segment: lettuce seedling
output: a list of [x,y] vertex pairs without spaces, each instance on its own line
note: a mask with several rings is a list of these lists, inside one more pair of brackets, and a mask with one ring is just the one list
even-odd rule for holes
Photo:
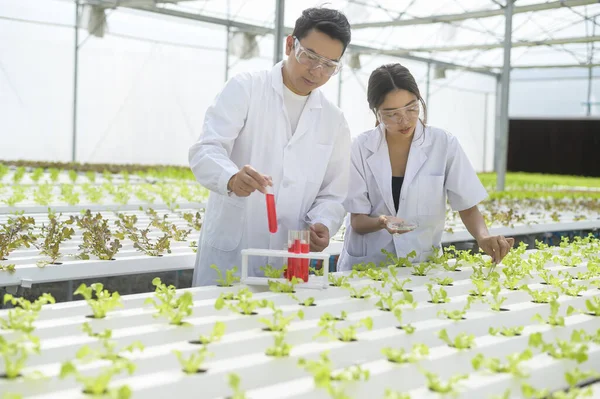
[[135,370],[135,363],[125,358],[120,358],[100,370],[99,374],[95,376],[91,376],[86,372],[85,374],[79,371],[73,362],[69,361],[62,364],[59,376],[62,379],[73,374],[78,382],[84,385],[83,393],[93,395],[102,395],[110,393],[120,399],[128,399],[131,395],[131,389],[127,386],[122,386],[117,389],[109,390],[110,379],[124,371],[131,375]]
[[426,345],[422,344],[414,344],[410,352],[403,348],[395,349],[388,347],[382,349],[383,356],[386,356],[387,360],[394,363],[414,363],[429,355],[429,349]]
[[409,323],[409,324],[402,325],[402,320],[403,312],[402,308],[398,307],[397,307],[393,309],[393,311],[394,315],[399,323],[399,324],[398,328],[403,330],[405,332],[410,335],[410,334],[415,333],[414,332],[416,328]]
[[386,259],[389,265],[393,265],[397,267],[412,267],[412,262],[408,259],[414,258],[418,255],[414,250],[408,253],[406,257],[398,257],[394,254],[389,252],[382,248],[381,252],[386,255]]
[[521,335],[524,329],[524,327],[520,326],[516,327],[508,327],[496,328],[490,327],[488,331],[490,335],[496,336],[494,335],[500,334],[506,337],[510,337],[519,336]]
[[36,241],[37,237],[32,233],[35,225],[35,221],[33,217],[26,217],[21,215],[15,218],[11,217],[6,223],[0,224],[0,260],[5,260],[11,252],[23,246],[28,248]]
[[[589,315],[598,316],[600,316],[600,297],[596,296],[595,296],[590,299],[587,299],[585,303]],[[572,311],[569,313],[573,313]],[[569,308],[572,309],[572,307]]]
[[272,309],[273,305],[272,302],[265,299],[259,300],[251,300],[252,296],[250,292],[250,295],[246,295],[240,296],[236,302],[226,302],[226,301],[223,295],[218,297],[215,303],[215,309],[220,310],[226,306],[232,311],[245,315],[252,315],[256,314],[255,310],[259,308],[271,307]]
[[393,291],[403,292],[407,292],[411,290],[408,289],[404,287],[413,280],[409,278],[407,278],[401,281],[395,278],[393,278],[390,285],[391,285],[390,289]]
[[329,274],[328,277],[330,285],[336,287],[342,287],[346,284],[347,284],[348,277],[343,275],[338,277],[337,277],[333,274]]
[[96,216],[92,216],[92,212],[88,209],[82,217],[75,217],[71,216],[71,220],[77,223],[80,228],[84,230],[82,237],[84,242],[78,246],[82,252],[77,256],[81,259],[85,260],[90,259],[90,254],[95,256],[101,260],[112,260],[122,246],[118,238],[111,241],[112,237],[112,233],[108,226],[108,220],[103,218],[101,214],[97,212]]
[[[106,316],[107,312],[117,307],[121,307],[123,306],[121,302],[119,293],[115,291],[111,295],[108,290],[103,290],[103,283],[92,283],[89,287],[83,282],[74,293],[74,295],[82,295],[92,310],[94,318],[103,318]],[[97,297],[94,299],[94,295]]]
[[410,395],[406,393],[402,393],[394,391],[388,388],[385,392],[384,395],[384,399],[411,399]]
[[534,333],[529,338],[529,345],[533,347],[541,347],[543,351],[548,353],[548,354],[556,359],[568,359],[575,360],[578,364],[587,361],[588,357],[588,346],[584,343],[580,333],[577,331],[573,331],[570,341],[556,339],[556,345],[544,342],[541,333]]
[[33,353],[38,354],[40,353],[40,345],[39,338],[28,334],[22,334],[15,339],[10,341],[0,334],[0,354],[3,360],[5,373],[8,379],[14,379],[21,376],[21,372],[24,368],[29,355]]
[[15,272],[16,270],[16,266],[15,264],[1,265],[0,263],[0,272],[5,271],[11,274]]
[[426,382],[428,389],[434,392],[442,394],[448,394],[455,393],[459,382],[468,378],[468,375],[460,374],[462,375],[454,375],[445,383],[440,380],[438,375],[430,372],[424,371],[425,376],[427,381]]
[[560,305],[557,300],[552,300],[550,303],[550,314],[548,320],[544,320],[544,319],[539,313],[533,316],[532,319],[533,321],[537,321],[541,323],[546,323],[554,327],[557,326],[565,326],[565,321],[563,316],[559,316],[558,313]]
[[405,298],[394,298],[392,292],[385,292],[377,291],[375,295],[378,295],[380,299],[376,302],[375,306],[379,309],[383,311],[390,311],[402,305],[408,304],[412,304],[417,305],[412,300],[412,296],[409,292],[405,292],[410,297],[410,303],[405,296]]
[[106,360],[115,361],[122,357],[121,354],[125,352],[132,352],[135,350],[144,351],[144,346],[140,341],[136,341],[129,345],[119,350],[116,349],[117,341],[111,340],[112,336],[112,330],[106,329],[99,333],[94,332],[90,324],[86,322],[82,326],[82,331],[91,337],[97,338],[101,344],[101,349],[93,348],[86,345],[80,348],[77,353],[76,358],[81,360],[92,361],[101,359]]
[[203,345],[199,350],[195,351],[191,354],[189,358],[184,358],[181,352],[182,351],[174,350],[173,351],[180,363],[184,372],[188,374],[194,374],[205,371],[202,366],[207,358],[214,355],[208,351],[207,346]]
[[314,306],[316,306],[314,302],[315,302],[315,298],[313,297],[308,297],[300,302],[299,305],[307,307]]
[[529,293],[532,298],[532,302],[537,303],[549,303],[553,300],[558,299],[559,295],[556,291],[535,290],[531,290],[527,285],[522,285],[520,289]]
[[522,352],[509,355],[505,358],[507,359],[507,364],[502,364],[500,359],[496,358],[487,358],[481,353],[477,354],[472,360],[473,369],[477,370],[485,368],[494,373],[509,373],[516,377],[523,378],[527,377],[529,375],[521,369],[520,364],[521,363],[532,358],[533,354],[531,350],[529,349]]
[[202,226],[202,217],[199,211],[194,214],[192,213],[184,213],[182,217],[189,224],[187,225],[197,231],[200,231]]
[[493,283],[490,288],[490,292],[492,295],[492,300],[488,299],[488,303],[491,305],[491,309],[494,311],[500,311],[504,308],[501,308],[502,304],[509,298],[505,297],[500,297],[501,286],[497,283]]
[[369,291],[370,292],[371,291],[371,287],[367,285],[361,288],[356,288],[348,283],[341,288],[344,288],[350,291],[350,296],[351,298],[360,299],[366,299],[370,297]]
[[183,319],[191,315],[193,311],[193,296],[191,292],[187,291],[177,297],[173,305],[154,302],[152,298],[148,298],[146,302],[153,303],[157,311],[154,317],[166,317],[172,325],[184,325]]
[[435,304],[438,304],[450,302],[450,298],[447,293],[443,288],[438,289],[440,290],[435,291],[432,284],[426,284],[427,289],[431,297],[431,302]]
[[475,342],[475,337],[473,334],[469,335],[463,332],[458,334],[453,340],[451,340],[446,330],[447,329],[443,329],[438,332],[437,336],[449,346],[455,348],[459,350],[470,349],[474,346]]
[[223,287],[232,287],[234,283],[239,282],[241,277],[235,275],[237,272],[237,267],[235,266],[231,269],[226,270],[225,277],[223,279],[222,271],[214,264],[209,267],[217,272],[218,276],[216,280],[218,286]]
[[471,296],[478,297],[484,297],[487,293],[489,291],[489,287],[486,286],[485,281],[484,279],[479,279],[471,278],[472,282],[475,288],[474,290],[470,290],[469,292]]
[[291,345],[285,342],[284,341],[285,337],[285,333],[283,330],[278,332],[278,333],[274,335],[274,344],[272,347],[268,347],[265,352],[266,356],[281,357],[285,357],[289,356],[291,349]]
[[294,276],[290,281],[286,281],[284,282],[280,281],[268,280],[268,284],[270,291],[277,293],[294,293],[296,285],[303,282],[303,280],[298,278]]
[[227,379],[228,377],[228,383],[231,388],[233,392],[234,393],[227,398],[232,399],[247,399],[245,392],[241,390],[240,385],[241,385],[241,381],[240,377],[236,374],[232,373],[229,373]]
[[431,280],[441,286],[452,286],[454,281],[453,279],[449,277],[444,277],[446,278],[434,278]]
[[19,331],[26,333],[31,333],[35,328],[33,324],[37,318],[43,305],[49,304],[54,304],[55,300],[52,295],[48,293],[44,293],[37,299],[33,303],[23,297],[16,298],[9,294],[4,294],[4,304],[11,303],[15,308],[8,310],[8,318],[0,318],[0,327],[3,329]]
[[272,321],[266,318],[260,318],[259,321],[267,326],[266,328],[268,331],[277,332],[285,331],[294,318],[303,319],[304,317],[304,312],[301,310],[286,317],[283,316],[283,311],[280,309],[274,309],[272,316]]
[[60,252],[60,245],[64,242],[71,239],[75,232],[71,225],[73,224],[73,220],[69,219],[65,221],[60,221],[55,214],[51,213],[48,215],[49,223],[42,225],[41,232],[41,237],[43,240],[41,247],[40,254],[49,258],[49,260],[40,261],[36,264],[39,266],[44,266],[48,264],[55,263],[62,255]]
[[285,267],[281,269],[274,268],[274,267],[270,265],[260,266],[260,270],[264,272],[265,277],[270,278],[282,278],[283,274],[285,271],[286,267]]
[[204,345],[208,345],[208,344],[220,341],[225,333],[226,327],[225,323],[217,321],[213,327],[212,331],[207,335],[200,335],[198,342]]
[[323,337],[336,338],[343,342],[349,342],[356,341],[356,330],[362,326],[371,331],[373,323],[371,318],[367,317],[358,321],[356,324],[339,329],[336,326],[338,320],[334,318],[322,316],[318,324],[321,330],[315,337],[315,338],[323,336]]
[[543,284],[557,287],[561,286],[561,282],[559,278],[556,276],[550,271],[546,269],[542,269],[538,274],[543,281],[542,285]]
[[450,310],[452,311],[445,309],[438,311],[437,315],[440,316],[440,315],[444,316],[449,319],[455,321],[459,321],[465,319],[464,315],[465,316],[467,311],[470,307],[471,303],[469,300],[463,309]]
[[302,367],[308,372],[312,374],[314,378],[314,385],[320,388],[330,388],[332,381],[365,381],[369,379],[370,374],[368,370],[364,370],[360,366],[356,365],[348,367],[338,372],[334,372],[334,367],[328,356],[328,351],[325,351],[320,354],[320,360],[307,360],[301,357],[298,361],[298,365]]
[[424,262],[419,264],[413,265],[413,270],[412,275],[417,276],[426,276],[428,271],[429,271],[435,267],[435,265],[427,262]]
[[565,372],[565,379],[569,385],[570,388],[574,388],[581,382],[590,379],[596,379],[600,377],[600,373],[594,370],[582,371],[578,368]]

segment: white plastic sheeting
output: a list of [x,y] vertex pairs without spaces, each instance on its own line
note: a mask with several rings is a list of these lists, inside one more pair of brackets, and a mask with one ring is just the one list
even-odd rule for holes
[[[80,30],[77,123],[77,161],[88,162],[187,164],[187,149],[200,136],[204,112],[225,81],[227,35],[225,27],[120,8],[107,11],[108,30],[103,38],[90,37],[84,28]],[[66,0],[1,0],[0,5],[0,87],[0,159],[22,159],[67,161],[71,160],[73,92],[74,3]],[[491,170],[493,164],[496,85],[495,78],[461,70],[447,70],[445,78],[434,79],[433,67],[431,73],[428,123],[448,130],[457,136],[477,171]],[[456,44],[468,44],[479,38],[501,40],[502,16],[475,21],[466,21],[456,24],[357,30],[353,32],[353,43],[392,49],[397,46],[438,45],[451,41]],[[348,66],[323,87],[327,96],[337,103],[340,77],[342,81],[340,100],[354,136],[372,127],[375,120],[366,103],[366,85],[371,70],[384,63],[401,62],[412,71],[425,98],[427,64],[384,56],[360,55],[361,69],[352,71]],[[528,115],[575,116],[583,113],[587,81],[513,82],[510,114],[519,116]],[[359,2],[333,1],[329,5],[344,10],[351,21],[372,21],[395,18],[410,2]],[[248,0],[230,0],[229,15],[232,19],[272,27],[274,1]],[[269,68],[272,64],[273,36],[257,36],[260,56],[249,60],[242,60],[233,55],[229,57],[229,77],[241,72]],[[481,2],[467,0],[453,1],[433,5],[417,0],[402,18],[461,12],[482,7]],[[486,52],[440,53],[431,56],[467,65],[495,64],[502,50]],[[187,1],[169,7],[227,18],[226,1]],[[287,1],[285,25],[292,26],[302,9],[312,4]],[[516,39],[543,38],[533,24],[516,24]],[[553,16],[565,16],[561,26],[574,21],[577,16],[567,9],[543,12],[540,21],[550,23]],[[532,62],[529,54],[537,54],[535,49],[516,49],[515,61]],[[580,34],[581,27],[563,29],[570,36]],[[533,14],[520,14],[518,18],[531,19]],[[564,51],[552,54],[552,62]],[[595,88],[595,99],[600,98],[599,88]],[[521,0],[522,5],[537,2]],[[584,56],[585,44],[578,54]]]

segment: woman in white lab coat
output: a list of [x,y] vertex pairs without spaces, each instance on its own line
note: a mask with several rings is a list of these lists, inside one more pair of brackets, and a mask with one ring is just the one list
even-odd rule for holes
[[[458,211],[463,222],[480,247],[497,263],[506,255],[514,243],[513,239],[500,236],[490,236],[477,204],[488,196],[457,139],[446,131],[425,124],[426,107],[414,78],[407,68],[399,64],[389,64],[378,68],[371,74],[368,84],[368,104],[377,117],[378,126],[358,136],[353,143],[351,153],[350,187],[345,203],[345,208],[350,214],[347,224],[343,249],[338,262],[338,270],[351,270],[353,265],[365,262],[375,262],[378,266],[385,258],[382,248],[403,258],[414,249],[417,253],[417,261],[424,261],[432,252],[432,247],[440,248],[445,221],[446,203],[448,199],[453,210]],[[391,216],[415,223],[419,226],[413,231],[402,233],[389,228],[386,223]]]
[[[278,63],[270,70],[239,74],[229,80],[206,113],[202,134],[189,151],[190,166],[198,182],[211,190],[200,235],[192,286],[216,284],[217,273],[209,267],[214,264],[222,271],[241,266],[241,250],[247,248],[282,250],[287,247],[288,230],[311,229],[311,251],[322,251],[329,243],[329,236],[339,230],[345,215],[343,203],[348,187],[350,132],[342,111],[322,94],[319,88],[340,70],[342,56],[351,38],[350,26],[345,16],[336,9],[312,8],[303,11],[286,43],[286,60]],[[277,214],[278,232],[271,234],[268,226],[265,193],[268,184],[274,190]],[[249,276],[261,276],[260,267],[268,263],[276,267],[281,266],[284,258],[262,258],[249,258]]]

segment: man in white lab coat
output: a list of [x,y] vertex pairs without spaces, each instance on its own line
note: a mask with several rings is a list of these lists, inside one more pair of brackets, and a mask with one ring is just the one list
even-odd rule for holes
[[[345,16],[338,11],[324,8],[312,8],[304,11],[297,21],[293,32],[286,40],[286,60],[275,65],[272,70],[240,74],[229,80],[206,113],[202,135],[189,151],[189,162],[197,181],[211,191],[200,236],[192,286],[214,285],[217,274],[210,267],[213,263],[223,272],[236,266],[241,267],[241,249],[256,248],[283,250],[287,247],[288,230],[311,228],[311,251],[321,251],[328,246],[330,236],[339,229],[345,214],[343,203],[347,192],[350,146],[350,133],[342,111],[327,99],[318,88],[339,71],[343,54],[350,41],[350,26]],[[266,187],[272,185],[275,194],[278,228],[277,234],[269,234],[265,196]],[[284,259],[250,257],[249,276],[261,276],[260,267],[266,264],[281,266]]]

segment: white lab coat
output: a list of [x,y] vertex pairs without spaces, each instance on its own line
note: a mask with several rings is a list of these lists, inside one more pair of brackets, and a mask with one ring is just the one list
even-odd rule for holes
[[425,127],[419,122],[412,141],[403,183],[401,189],[398,212],[395,211],[391,185],[392,175],[388,148],[383,125],[362,134],[353,141],[351,153],[350,187],[345,206],[348,212],[373,216],[392,215],[418,223],[418,228],[411,232],[399,235],[392,235],[385,229],[367,234],[357,234],[352,228],[348,216],[343,249],[338,262],[338,271],[351,270],[353,265],[365,262],[375,262],[377,266],[386,258],[381,248],[403,257],[415,249],[417,253],[417,261],[424,261],[432,252],[432,245],[439,249],[445,222],[446,199],[455,211],[465,210],[477,204],[487,197],[487,193],[456,138],[443,130],[429,126]]
[[[317,89],[310,94],[293,136],[283,99],[282,61],[270,71],[240,74],[230,79],[207,111],[200,139],[189,149],[189,162],[197,181],[211,191],[200,235],[192,286],[215,284],[216,272],[208,267],[214,263],[223,271],[236,266],[241,270],[241,249],[254,248],[283,250],[287,247],[287,230],[307,228],[308,224],[321,223],[328,227],[332,236],[341,226],[345,213],[343,201],[347,195],[351,138],[347,123],[341,110],[332,103]],[[245,198],[227,194],[227,182],[245,165],[250,165],[261,173],[272,176],[276,201],[278,232],[270,235],[268,228],[265,196],[258,191]],[[263,275],[259,268],[265,264],[282,265],[284,259],[250,257],[250,276]]]

